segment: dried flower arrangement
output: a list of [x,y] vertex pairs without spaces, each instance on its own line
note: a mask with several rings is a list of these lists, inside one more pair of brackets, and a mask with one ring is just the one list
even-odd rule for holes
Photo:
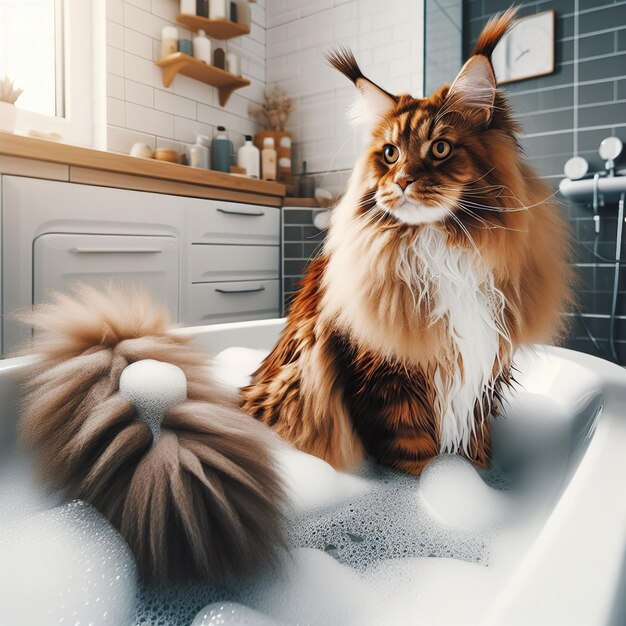
[[14,81],[7,76],[4,76],[0,81],[0,102],[5,102],[13,105],[22,93],[24,91],[14,86]]
[[285,90],[278,86],[274,86],[273,89],[265,94],[265,101],[262,107],[251,107],[250,112],[254,117],[266,125],[268,130],[275,131],[283,131],[286,125],[290,115],[294,108],[294,101],[286,94]]

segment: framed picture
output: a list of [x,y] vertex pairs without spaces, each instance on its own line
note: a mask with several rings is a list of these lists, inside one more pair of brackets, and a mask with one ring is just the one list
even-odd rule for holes
[[498,84],[503,84],[548,74],[554,71],[555,13],[553,9],[519,19],[515,25],[496,47],[492,56],[492,60]]

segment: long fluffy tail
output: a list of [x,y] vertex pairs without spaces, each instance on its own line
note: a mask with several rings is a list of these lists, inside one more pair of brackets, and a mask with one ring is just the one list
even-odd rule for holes
[[[73,297],[57,295],[52,304],[41,306],[26,318],[35,328],[34,350],[41,357],[31,367],[25,380],[26,393],[20,425],[21,441],[38,456],[39,475],[52,488],[66,490],[67,496],[91,502],[119,529],[133,551],[144,579],[150,582],[174,582],[187,580],[222,581],[233,575],[246,574],[263,563],[274,562],[282,546],[283,487],[274,468],[271,431],[236,408],[235,399],[212,382],[206,355],[179,336],[167,334],[167,314],[142,294],[123,293],[110,288],[101,293],[83,285]],[[158,440],[138,414],[137,407],[118,390],[122,373],[129,364],[149,358],[175,365],[185,373],[188,399],[165,411]]]

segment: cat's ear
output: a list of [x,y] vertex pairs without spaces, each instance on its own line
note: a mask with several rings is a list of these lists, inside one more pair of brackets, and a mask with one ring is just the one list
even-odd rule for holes
[[482,55],[471,56],[462,68],[448,91],[447,98],[455,104],[465,109],[470,109],[478,114],[485,124],[489,123],[492,117],[496,91],[496,78],[492,65],[488,58]]
[[512,7],[502,13],[496,14],[487,22],[480,35],[473,51],[472,55],[462,68],[449,90],[447,98],[465,109],[469,109],[478,114],[479,118],[487,125],[491,120],[495,99],[497,82],[491,59],[494,50],[503,37],[509,32],[514,25],[517,14],[517,7]]
[[383,117],[394,108],[397,103],[397,98],[380,87],[364,76],[354,57],[353,53],[347,48],[340,48],[329,52],[326,57],[330,65],[339,71],[352,81],[359,91],[359,100],[356,107],[351,111],[351,116],[356,123],[371,122]]

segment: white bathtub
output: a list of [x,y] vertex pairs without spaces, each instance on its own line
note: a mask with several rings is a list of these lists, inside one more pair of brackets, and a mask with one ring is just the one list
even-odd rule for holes
[[[493,556],[489,563],[490,576],[482,583],[476,569],[451,572],[447,579],[446,568],[435,570],[441,579],[429,581],[429,594],[441,601],[447,592],[454,599],[457,588],[471,586],[463,623],[442,605],[437,623],[478,624],[493,626],[560,626],[615,626],[626,624],[626,370],[592,356],[554,347],[539,347],[516,358],[518,389],[509,397],[506,418],[494,426],[494,462],[501,466],[514,465],[522,478],[503,529],[494,539]],[[270,320],[178,330],[193,335],[196,341],[214,354],[230,346],[270,349],[281,331],[283,320]],[[0,456],[13,446],[17,411],[15,381],[24,361],[20,359],[0,360]],[[451,503],[436,493],[433,506],[445,518]],[[409,586],[401,593],[411,594]]]

